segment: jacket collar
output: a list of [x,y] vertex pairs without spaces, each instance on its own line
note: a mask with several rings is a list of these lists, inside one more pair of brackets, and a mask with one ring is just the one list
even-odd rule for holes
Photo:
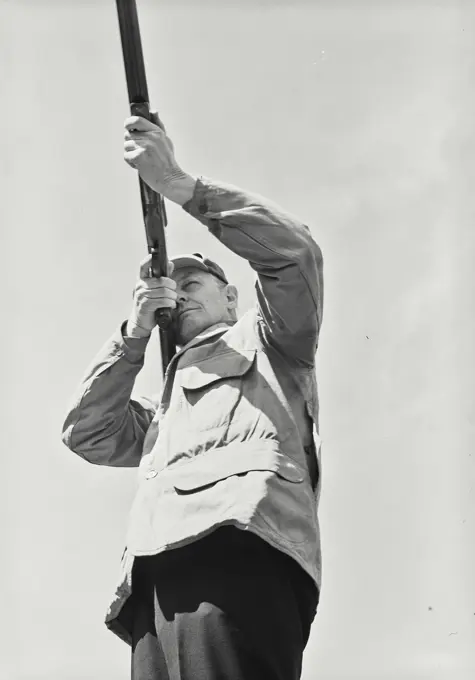
[[207,341],[211,338],[216,338],[220,335],[222,335],[231,328],[233,324],[221,322],[210,327],[195,337],[177,351],[169,365],[175,364],[179,357],[182,355],[189,349]]

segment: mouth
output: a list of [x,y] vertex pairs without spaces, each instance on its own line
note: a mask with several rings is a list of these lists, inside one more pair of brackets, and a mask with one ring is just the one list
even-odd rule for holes
[[188,308],[190,309],[186,309],[179,312],[177,316],[177,319],[181,319],[183,316],[184,315],[190,312],[196,311],[196,309],[194,308]]

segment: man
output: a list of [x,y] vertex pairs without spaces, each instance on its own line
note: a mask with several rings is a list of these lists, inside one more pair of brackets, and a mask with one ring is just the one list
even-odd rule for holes
[[[148,279],[148,259],[142,263],[131,315],[104,347],[82,383],[62,431],[65,444],[90,463],[138,468],[138,490],[131,510],[120,583],[107,616],[107,625],[132,647],[132,680],[297,680],[301,674],[302,657],[317,606],[321,579],[320,541],[317,512],[320,489],[318,403],[314,363],[322,314],[322,256],[307,227],[268,201],[231,186],[192,177],[178,166],[171,141],[162,127],[133,116],[125,122],[125,159],[153,189],[182,206],[228,248],[248,261],[256,276],[256,306],[237,320],[237,291],[218,264],[197,253],[172,259],[167,277]],[[159,406],[131,396],[155,319],[156,308],[172,308],[179,350],[168,366]]]

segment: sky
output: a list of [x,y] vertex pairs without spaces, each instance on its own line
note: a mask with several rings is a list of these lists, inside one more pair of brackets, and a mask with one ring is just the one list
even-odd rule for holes
[[[325,310],[317,366],[321,401],[323,585],[320,607],[305,654],[303,680],[469,680],[475,673],[475,555],[473,348],[475,344],[475,258],[474,13],[469,2],[426,0],[202,1],[138,1],[150,92],[175,144],[178,160],[187,172],[231,182],[274,199],[307,223],[323,251],[325,262]],[[114,1],[110,0],[0,0],[1,260],[3,325],[1,501],[0,529],[3,537],[0,680],[128,680],[129,648],[105,628],[103,619],[116,583],[127,518],[136,483],[135,471],[93,467],[69,452],[60,440],[61,425],[76,386],[97,351],[128,314],[138,265],[146,252],[135,173],[122,160],[123,119],[129,114]],[[254,304],[251,270],[180,208],[169,204],[169,252],[203,251],[219,261],[240,290],[241,312]],[[161,380],[157,338],[153,338],[136,388],[139,395],[159,392]]]

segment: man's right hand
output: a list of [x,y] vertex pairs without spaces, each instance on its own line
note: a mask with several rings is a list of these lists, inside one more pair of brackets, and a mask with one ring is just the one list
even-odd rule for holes
[[149,337],[156,324],[155,313],[157,309],[162,308],[175,309],[177,296],[176,291],[176,283],[170,278],[174,265],[169,261],[168,266],[168,277],[154,278],[149,276],[149,271],[151,263],[151,255],[141,262],[139,277],[134,292],[133,308],[127,323],[126,336],[140,338]]

